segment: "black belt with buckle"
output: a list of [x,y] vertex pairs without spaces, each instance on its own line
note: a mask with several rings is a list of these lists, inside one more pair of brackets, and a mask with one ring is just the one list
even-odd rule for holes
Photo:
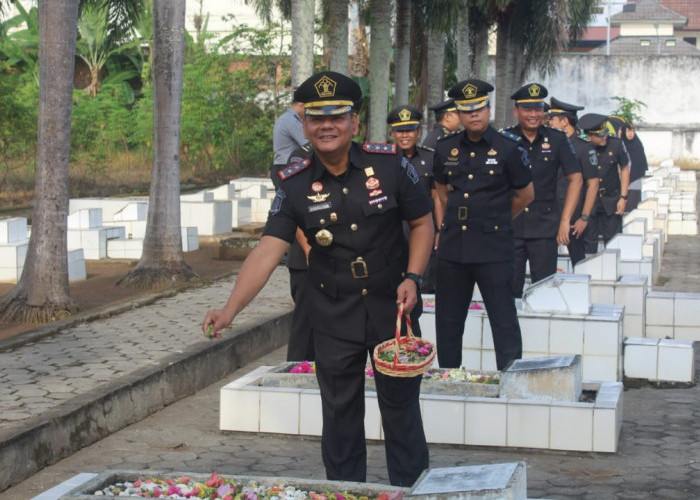
[[312,253],[310,261],[323,267],[330,270],[332,274],[344,274],[349,271],[350,275],[355,279],[366,278],[371,274],[379,271],[389,266],[389,259],[385,256],[379,255],[359,256],[353,259],[335,258],[312,250]]

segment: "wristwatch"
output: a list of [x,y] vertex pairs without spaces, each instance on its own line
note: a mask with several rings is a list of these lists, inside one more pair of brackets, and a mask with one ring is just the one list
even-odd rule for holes
[[584,221],[588,221],[589,219],[589,215],[587,214],[581,214],[580,217],[580,219]]
[[628,195],[620,195],[620,198],[626,200],[628,199]]
[[407,279],[411,280],[415,282],[417,286],[417,289],[420,291],[423,285],[423,279],[421,275],[414,273],[408,272],[404,274],[404,278]]

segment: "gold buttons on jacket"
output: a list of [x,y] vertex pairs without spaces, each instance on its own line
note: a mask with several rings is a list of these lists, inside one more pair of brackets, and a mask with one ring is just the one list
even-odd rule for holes
[[464,199],[469,198],[469,193],[466,193],[466,191],[463,195],[463,197],[466,198]]
[[471,158],[475,157],[475,152],[471,152],[470,155],[470,157],[473,157]]
[[322,289],[325,288],[325,284],[324,283],[320,283],[319,287]]
[[325,222],[325,218],[324,220],[323,218],[319,220],[319,223],[322,225],[324,225],[326,221]]
[[489,173],[490,175],[494,175],[494,171],[492,170],[490,170]]
[[330,214],[330,221],[333,222],[337,222],[338,217],[337,214],[338,213],[333,212],[331,213]]
[[524,212],[529,212],[529,208],[527,207],[525,207],[524,210]]
[[498,230],[499,228],[498,224],[497,226],[496,224],[494,227],[494,230]]
[[349,193],[349,189],[346,187],[345,186],[342,190],[343,194],[347,195]]
[[469,174],[468,177],[468,179],[471,179],[469,180],[473,179],[474,175],[473,177],[473,174]]
[[362,289],[361,293],[364,297],[365,296],[368,294],[368,290],[366,289]]
[[356,231],[358,229],[358,225],[354,223],[350,225],[350,228],[352,231]]
[[377,208],[381,210],[383,208],[383,204],[379,204],[378,203]]
[[467,227],[468,226],[465,225],[461,226],[461,230],[464,231],[468,230],[467,229]]

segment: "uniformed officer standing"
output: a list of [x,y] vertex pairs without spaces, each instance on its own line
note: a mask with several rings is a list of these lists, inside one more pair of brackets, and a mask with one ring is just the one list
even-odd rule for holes
[[598,165],[599,188],[598,197],[589,223],[584,232],[585,248],[586,254],[593,254],[598,252],[598,237],[601,235],[605,244],[616,234],[622,231],[622,216],[625,212],[630,180],[629,157],[623,141],[617,137],[609,135],[607,116],[593,113],[582,116],[579,122],[580,127],[595,147]]
[[[563,102],[553,97],[550,100],[551,107],[548,113],[550,125],[554,128],[564,131],[574,147],[581,169],[585,184],[582,191],[570,221],[571,231],[567,247],[570,259],[573,266],[585,257],[583,233],[586,227],[596,201],[599,183],[597,169],[597,157],[595,153],[595,148],[587,138],[581,137],[577,127],[578,119],[577,114],[583,107]],[[560,169],[557,186],[557,198],[560,212],[563,211],[568,185],[568,180]]]
[[439,103],[433,105],[427,108],[435,112],[435,122],[433,127],[422,142],[423,146],[434,149],[439,138],[461,129],[461,125],[458,113],[453,99],[450,98]]
[[[537,83],[530,83],[520,88],[510,97],[515,101],[514,114],[519,124],[506,130],[520,137],[530,159],[535,196],[534,201],[513,221],[516,257],[513,290],[516,297],[522,297],[525,278],[526,264],[529,260],[531,282],[535,283],[557,272],[558,244],[567,245],[569,241],[570,221],[579,198],[583,182],[580,167],[571,144],[564,132],[543,126],[545,98],[548,92],[545,87]],[[563,209],[559,212],[557,204],[557,177],[560,168],[569,182]]]
[[511,361],[522,356],[522,341],[512,289],[514,246],[511,219],[531,202],[534,196],[527,153],[519,143],[519,138],[507,132],[499,133],[489,125],[490,113],[489,92],[494,90],[493,86],[480,80],[471,79],[460,82],[449,90],[449,96],[454,98],[464,130],[439,139],[433,163],[437,191],[444,213],[438,240],[438,258],[436,292],[436,333],[439,365],[444,368],[460,367],[462,360],[462,339],[465,323],[475,284],[479,287],[491,326],[498,370],[502,369]]
[[[261,241],[244,262],[233,290],[223,309],[208,311],[201,326],[205,332],[211,324],[213,335],[230,323],[264,285],[292,240],[297,226],[302,229],[310,245],[308,298],[314,307],[310,317],[316,355],[316,373],[321,394],[323,425],[321,447],[327,478],[333,480],[366,481],[366,446],[364,428],[364,387],[367,356],[377,344],[394,336],[398,303],[403,303],[408,314],[416,306],[417,284],[428,260],[434,236],[430,199],[421,187],[419,177],[412,166],[392,144],[359,144],[351,141],[358,131],[357,111],[362,98],[359,86],[345,75],[327,71],[314,75],[301,84],[297,92],[305,104],[304,131],[314,150],[309,157],[280,171],[281,187],[277,191]],[[390,484],[404,486],[411,485],[428,465],[428,451],[421,418],[419,400],[421,377],[389,377],[375,371],[375,380],[382,419]],[[403,235],[402,220],[408,220],[411,227],[410,242]]]
[[641,199],[642,182],[640,181],[648,169],[648,163],[643,145],[632,124],[622,117],[613,115],[607,118],[617,133],[617,137],[621,138],[627,150],[630,160],[630,182],[626,207],[626,212],[630,212],[636,208]]
[[[387,117],[387,122],[391,129],[391,135],[395,143],[401,150],[403,154],[412,164],[418,173],[422,185],[426,192],[434,200],[434,208],[433,215],[434,221],[442,220],[441,206],[438,201],[433,174],[433,157],[434,149],[417,145],[420,132],[420,121],[422,117],[422,113],[414,107],[409,105],[401,105],[391,110]],[[434,293],[435,285],[436,260],[433,252],[423,277],[421,290],[427,293]],[[412,317],[414,328],[418,326],[413,316]]]

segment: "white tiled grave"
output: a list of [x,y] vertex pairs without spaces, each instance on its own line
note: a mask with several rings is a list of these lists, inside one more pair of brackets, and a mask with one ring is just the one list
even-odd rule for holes
[[[622,421],[622,384],[618,382],[592,381],[583,380],[583,391],[595,392],[595,400],[588,402],[562,402],[550,400],[534,400],[421,394],[420,401],[427,442],[488,446],[519,447],[616,453]],[[220,391],[220,430],[232,431],[263,432],[320,436],[322,427],[320,394],[318,389],[267,387],[259,385],[263,374],[277,368],[264,365],[225,386]],[[367,439],[383,439],[376,392],[365,390],[365,431]]]
[[85,259],[97,260],[107,258],[107,239],[124,238],[125,234],[124,227],[119,226],[111,227],[102,225],[102,208],[85,208],[69,214],[68,219],[67,246],[69,250],[76,249],[82,249],[84,254]]

